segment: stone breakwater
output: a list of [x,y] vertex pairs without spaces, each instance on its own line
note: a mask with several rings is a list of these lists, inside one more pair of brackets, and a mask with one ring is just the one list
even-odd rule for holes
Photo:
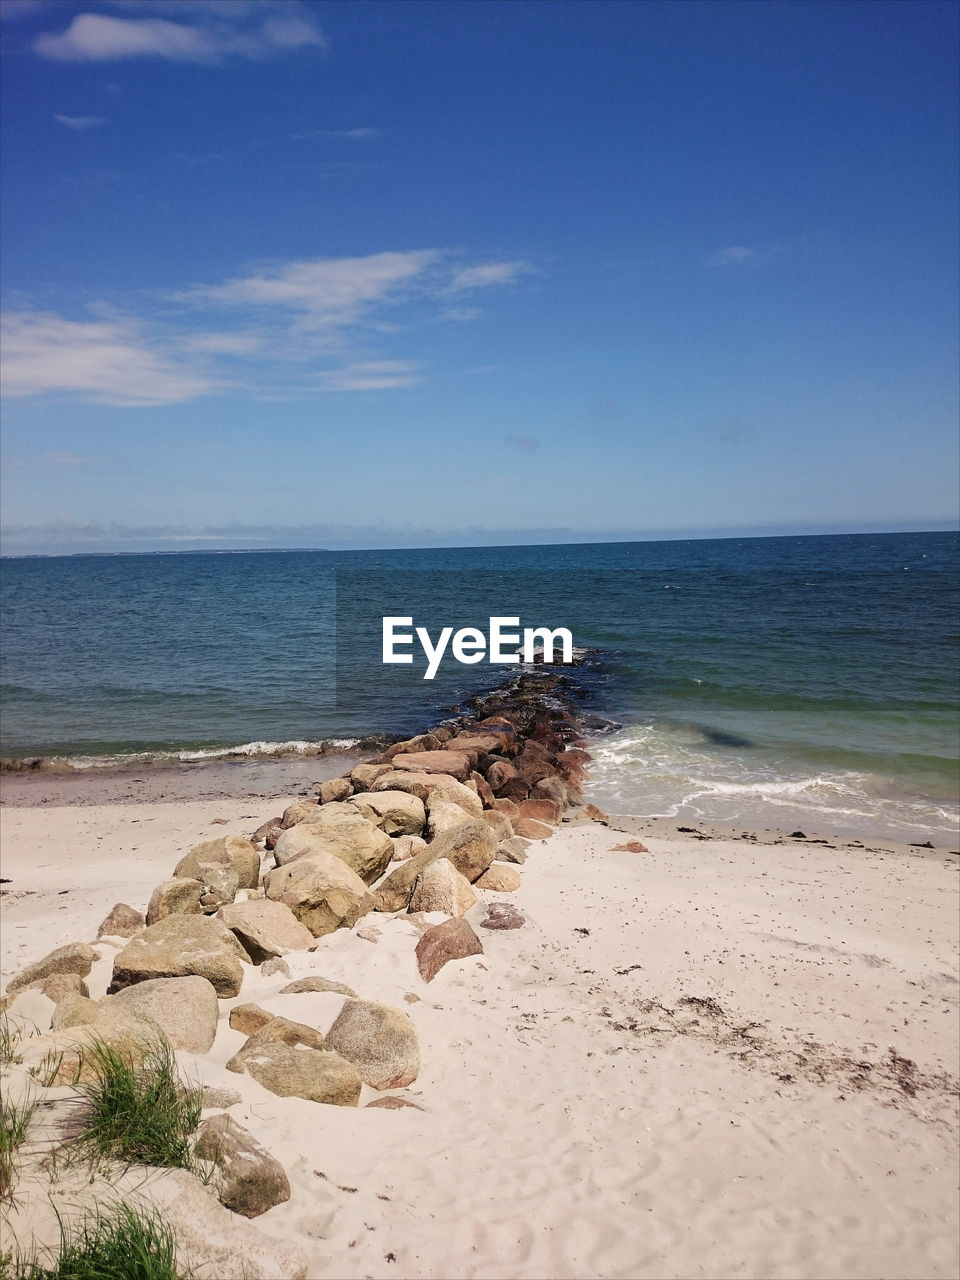
[[[17,1052],[4,1068],[9,1088],[31,1087],[54,1106],[69,1090],[89,1084],[99,1068],[90,1048],[106,1042],[138,1069],[159,1029],[174,1050],[194,1055],[199,1074],[218,1040],[242,1041],[226,1062],[226,1070],[254,1082],[250,1087],[327,1106],[363,1106],[396,1108],[418,1104],[398,1092],[416,1082],[421,1064],[417,1027],[407,1010],[371,1000],[321,974],[324,938],[346,929],[375,945],[387,921],[400,917],[408,923],[419,977],[429,984],[446,965],[483,953],[482,930],[523,928],[524,915],[505,899],[523,883],[519,868],[571,807],[580,805],[589,756],[575,704],[580,692],[571,673],[536,669],[468,702],[466,713],[401,742],[296,800],[248,836],[228,835],[183,851],[143,905],[114,904],[101,923],[96,939],[63,945],[9,979],[1,1007],[21,1037]],[[228,1113],[241,1095],[212,1086],[205,1091],[206,1114],[192,1141],[195,1154],[211,1171],[208,1186],[186,1169],[167,1175],[153,1197],[176,1232],[184,1267],[204,1266],[227,1278],[241,1248],[247,1277],[304,1277],[308,1263],[298,1250],[236,1220],[255,1218],[291,1197],[290,1182],[277,1160]],[[317,961],[295,981],[288,959],[294,956]],[[104,995],[93,999],[91,973],[101,973],[109,965]],[[31,1196],[42,1194],[43,1174],[31,1170]],[[587,805],[582,814],[604,822],[604,815]],[[278,987],[263,998],[265,979]],[[476,928],[464,917],[475,907]]]

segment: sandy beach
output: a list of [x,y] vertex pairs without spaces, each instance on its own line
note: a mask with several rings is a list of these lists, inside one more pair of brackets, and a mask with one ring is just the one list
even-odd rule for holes
[[[258,1233],[303,1250],[309,1277],[451,1277],[530,1280],[602,1277],[951,1277],[957,1270],[957,853],[707,828],[682,834],[668,821],[612,818],[609,827],[572,817],[549,839],[532,843],[513,902],[524,918],[523,928],[496,932],[480,928],[485,953],[448,964],[428,986],[413,957],[419,934],[408,918],[376,915],[321,939],[316,950],[286,957],[293,978],[319,974],[410,1013],[420,1038],[422,1071],[403,1095],[419,1108],[364,1109],[377,1094],[365,1086],[359,1110],[277,1097],[223,1065],[245,1040],[227,1021],[230,1007],[249,1002],[326,1030],[344,1000],[334,994],[278,995],[289,979],[245,966],[242,994],[224,1002],[215,1045],[203,1058],[177,1053],[185,1073],[242,1095],[228,1110],[285,1166],[292,1197],[254,1221]],[[190,845],[225,834],[247,834],[277,811],[276,800],[214,800],[3,809],[3,971],[6,976],[63,942],[94,939],[99,921],[116,900],[140,907]],[[50,1231],[50,1214],[27,1204],[10,1218],[14,1234]],[[102,943],[89,983],[92,997],[103,996],[117,945]],[[17,1003],[41,1021],[54,1006],[32,992]],[[476,925],[500,894],[483,890],[467,918]],[[636,839],[646,852],[616,850]]]

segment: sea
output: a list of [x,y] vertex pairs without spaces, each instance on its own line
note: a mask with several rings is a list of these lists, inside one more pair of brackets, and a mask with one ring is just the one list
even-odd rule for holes
[[589,798],[612,812],[933,843],[957,841],[960,654],[960,534],[933,532],[377,551],[256,551],[6,558],[0,574],[0,752],[7,761],[39,757],[47,767],[77,770],[353,750],[375,738],[419,732],[513,674],[517,666],[445,659],[429,681],[419,643],[406,646],[410,664],[382,663],[382,616],[408,617],[434,640],[443,626],[487,628],[490,616],[517,617],[520,627],[568,627],[578,651],[577,690],[593,753]]

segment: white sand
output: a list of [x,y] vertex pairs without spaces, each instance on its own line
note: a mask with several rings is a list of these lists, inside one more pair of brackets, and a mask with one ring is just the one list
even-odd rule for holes
[[[288,961],[295,977],[316,972],[408,1010],[420,1032],[423,1064],[418,1081],[402,1092],[425,1110],[340,1109],[275,1096],[221,1066],[243,1038],[224,1024],[209,1057],[182,1060],[208,1083],[243,1091],[231,1112],[283,1162],[292,1181],[292,1199],[255,1221],[260,1230],[307,1248],[311,1277],[475,1277],[526,1280],[608,1277],[851,1277],[923,1280],[957,1273],[956,1116],[943,1075],[957,1068],[957,860],[917,853],[642,835],[650,853],[612,852],[626,836],[596,825],[570,826],[531,850],[517,894],[488,894],[469,917],[476,926],[490,900],[512,901],[527,917],[524,929],[499,932],[478,928],[487,954],[449,965],[427,986],[417,973],[411,924],[372,915],[380,941],[341,932]],[[2,813],[5,888],[32,893],[4,898],[3,967],[7,974],[62,942],[89,937],[114,901],[139,906],[192,842],[228,832],[248,832],[278,807],[247,802],[11,810]],[[251,966],[241,997],[324,1027],[336,1014],[339,996],[276,996],[286,978],[263,979]],[[108,955],[91,976],[100,994],[110,968]],[[891,1045],[915,1070],[886,1058]]]

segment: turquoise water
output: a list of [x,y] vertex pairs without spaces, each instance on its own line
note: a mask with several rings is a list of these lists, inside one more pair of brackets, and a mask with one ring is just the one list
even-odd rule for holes
[[620,723],[594,740],[593,797],[615,810],[925,839],[957,830],[958,534],[927,533],[375,552],[302,552],[30,558],[3,561],[2,754],[57,757],[88,766],[119,758],[196,758],[238,747],[252,754],[417,730],[503,674],[503,667],[444,665],[433,683],[408,668],[382,666],[369,641],[382,612],[411,613],[434,632],[447,623],[485,625],[490,613],[517,613],[526,625],[570,625],[577,645],[596,651],[587,670],[587,708]]

